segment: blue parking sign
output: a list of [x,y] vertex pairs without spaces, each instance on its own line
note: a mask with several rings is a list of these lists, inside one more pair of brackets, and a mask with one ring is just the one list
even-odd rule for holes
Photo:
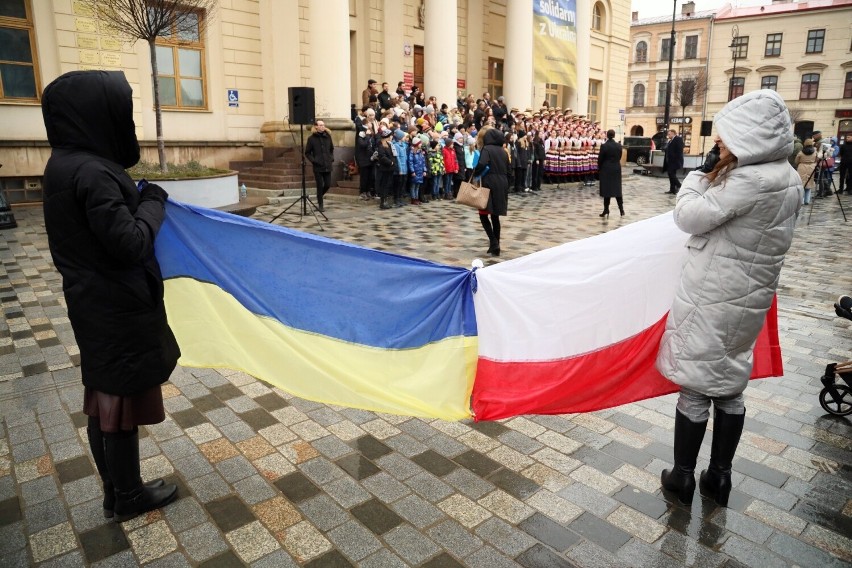
[[239,107],[239,97],[238,90],[234,89],[227,89],[228,101],[228,107]]

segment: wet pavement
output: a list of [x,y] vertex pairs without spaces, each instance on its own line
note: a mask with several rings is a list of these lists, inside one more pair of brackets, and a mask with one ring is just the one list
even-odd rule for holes
[[[801,217],[779,288],[779,324],[786,376],[752,382],[746,392],[747,423],[735,462],[730,508],[724,509],[697,497],[691,507],[681,506],[659,490],[659,471],[670,465],[675,396],[671,395],[590,414],[522,417],[483,423],[424,420],[328,406],[297,399],[239,372],[178,368],[164,388],[167,421],[141,430],[142,477],[162,476],[179,486],[179,499],[168,507],[119,525],[101,517],[101,487],[87,450],[77,350],[64,305],[60,278],[51,264],[40,207],[15,208],[18,229],[0,231],[0,300],[4,314],[0,334],[0,566],[360,566],[495,567],[724,566],[848,566],[852,559],[852,422],[824,413],[818,401],[825,364],[852,359],[852,323],[834,316],[832,305],[838,295],[852,292],[849,255],[852,221],[844,224],[836,198],[815,200],[811,221]],[[463,267],[489,246],[473,211],[447,201],[380,211],[375,203],[330,197],[322,232],[313,217],[283,216],[276,222],[363,245]],[[603,207],[595,188],[547,187],[538,195],[513,196],[503,225],[501,261],[606,231],[670,210],[674,204],[665,179],[630,175],[624,182],[626,216],[597,217]],[[260,208],[254,217],[268,221],[290,202]],[[705,437],[698,468],[707,467],[710,435]],[[852,214],[852,198],[843,195],[842,204]],[[624,296],[611,301],[631,301],[627,281]]]

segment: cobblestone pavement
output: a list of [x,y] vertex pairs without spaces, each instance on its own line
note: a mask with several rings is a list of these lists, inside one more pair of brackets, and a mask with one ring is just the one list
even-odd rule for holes
[[[0,565],[111,566],[423,566],[434,567],[685,566],[848,566],[852,559],[852,432],[849,420],[824,414],[818,401],[824,365],[850,358],[852,323],[835,317],[831,305],[838,295],[852,291],[849,255],[852,223],[844,224],[835,198],[816,200],[810,225],[802,218],[781,279],[779,320],[786,376],[753,382],[748,388],[746,429],[734,465],[733,489],[728,510],[696,497],[691,509],[673,502],[659,490],[659,472],[670,464],[675,397],[669,396],[588,414],[520,417],[504,421],[479,423],[413,419],[322,405],[297,399],[239,372],[178,368],[164,388],[167,421],[143,429],[141,447],[143,477],[163,476],[179,486],[180,499],[165,508],[120,525],[102,518],[99,480],[87,451],[77,351],[61,293],[61,281],[50,260],[40,207],[16,208],[17,229],[0,232],[0,300],[4,314],[0,334]],[[465,267],[488,246],[473,212],[447,201],[380,212],[375,203],[328,198],[324,236]],[[503,230],[503,260],[605,231],[672,209],[674,198],[663,194],[667,180],[632,176],[624,181],[627,216],[600,220],[601,203],[594,188],[547,188],[538,196],[513,196]],[[284,215],[277,221],[320,233],[314,219]],[[268,221],[283,205],[262,208],[255,217]],[[699,457],[699,468],[707,467],[709,435]],[[852,214],[852,199],[843,195],[843,205]],[[628,282],[624,297],[612,301],[630,301]]]

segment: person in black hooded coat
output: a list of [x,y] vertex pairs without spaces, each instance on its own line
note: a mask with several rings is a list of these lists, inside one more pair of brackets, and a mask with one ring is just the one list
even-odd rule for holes
[[483,187],[489,188],[490,194],[486,210],[479,210],[479,217],[484,230],[489,239],[489,248],[487,252],[498,257],[500,253],[500,242],[501,226],[499,217],[507,215],[509,184],[508,180],[509,162],[508,156],[504,147],[505,138],[501,130],[491,127],[485,127],[480,132],[483,145],[478,162],[473,174],[475,178],[480,178]]
[[85,414],[89,415],[88,438],[97,467],[104,484],[104,515],[123,521],[166,504],[175,497],[177,487],[157,481],[144,485],[140,476],[138,425],[162,422],[165,417],[160,386],[175,368],[180,351],[166,318],[161,270],[154,255],[154,241],[165,216],[166,191],[152,183],[139,191],[125,169],[139,162],[139,148],[133,119],[132,91],[122,72],[74,71],[60,76],[45,88],[42,98],[42,112],[52,153],[44,172],[44,216],[50,251],[62,279],[68,314],[80,352]]

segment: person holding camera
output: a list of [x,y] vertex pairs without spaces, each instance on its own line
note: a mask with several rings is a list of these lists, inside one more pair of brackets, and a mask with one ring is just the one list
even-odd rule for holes
[[45,88],[42,98],[42,114],[52,152],[44,171],[44,218],[52,260],[62,276],[67,312],[79,349],[83,392],[83,411],[88,417],[87,438],[104,489],[103,514],[122,522],[165,505],[175,499],[177,487],[159,480],[146,484],[141,480],[138,425],[161,423],[165,418],[161,386],[175,369],[180,350],[166,319],[163,279],[154,252],[154,242],[165,217],[166,192],[156,184],[140,182],[139,189],[125,170],[139,162],[140,152],[134,128],[132,90],[122,71],[73,71],[60,76]]

